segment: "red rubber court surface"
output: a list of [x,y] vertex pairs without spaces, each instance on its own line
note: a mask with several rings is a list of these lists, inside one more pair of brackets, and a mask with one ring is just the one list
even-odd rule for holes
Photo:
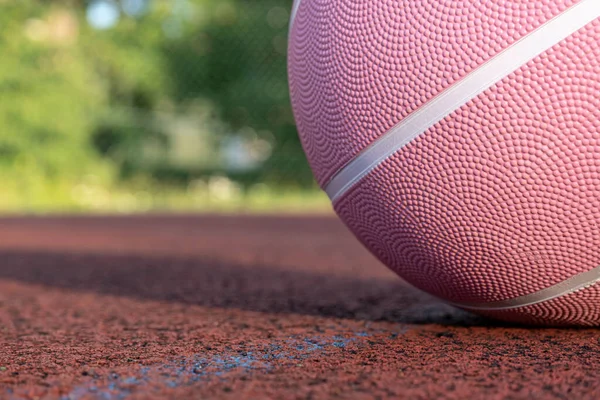
[[334,217],[159,217],[0,219],[0,399],[205,399],[209,398],[292,399],[343,398],[367,399],[388,398],[511,399],[596,399],[600,397],[600,347],[598,330],[532,329],[503,325],[465,314],[407,286],[370,256]]

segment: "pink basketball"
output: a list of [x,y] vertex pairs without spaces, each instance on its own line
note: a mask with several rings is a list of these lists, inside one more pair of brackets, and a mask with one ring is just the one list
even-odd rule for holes
[[600,97],[600,0],[416,0],[296,0],[292,16],[289,49],[289,76],[294,111],[303,146],[318,182],[328,194],[338,215],[362,243],[385,264],[412,285],[462,308],[509,321],[550,325],[600,325]]

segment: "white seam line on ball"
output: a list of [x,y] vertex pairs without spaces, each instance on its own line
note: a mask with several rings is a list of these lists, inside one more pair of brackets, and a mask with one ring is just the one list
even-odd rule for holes
[[570,294],[589,287],[600,282],[600,266],[589,271],[574,276],[558,284],[531,294],[503,301],[480,303],[449,303],[455,306],[469,310],[492,311],[496,311],[514,309],[538,304],[560,297]]
[[290,32],[291,32],[294,21],[301,2],[301,0],[294,0],[291,12],[291,15],[289,24],[289,28]]
[[463,106],[529,62],[569,37],[579,30],[600,17],[600,0],[582,0],[524,37],[491,59],[414,112],[360,153],[337,173],[323,188],[334,203],[354,185],[400,149]]

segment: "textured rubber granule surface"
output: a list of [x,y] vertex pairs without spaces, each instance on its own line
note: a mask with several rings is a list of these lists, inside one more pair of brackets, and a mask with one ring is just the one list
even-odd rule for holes
[[600,397],[600,346],[598,330],[530,329],[499,324],[455,310],[407,286],[367,253],[334,217],[192,217],[8,219],[0,220],[0,399],[27,399],[280,398],[284,399],[351,398],[511,398],[593,399]]

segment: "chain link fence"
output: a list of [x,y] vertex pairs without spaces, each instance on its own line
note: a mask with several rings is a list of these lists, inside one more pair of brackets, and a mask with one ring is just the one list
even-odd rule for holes
[[296,192],[298,203],[321,206],[324,198],[318,194],[297,135],[289,99],[286,71],[287,32],[292,0],[65,0],[59,1],[25,0],[0,3],[3,35],[0,44],[6,62],[0,68],[0,89],[4,97],[0,105],[0,172],[6,184],[3,208],[43,209],[70,205],[83,209],[211,208],[228,202],[246,204],[258,192],[265,209]]

